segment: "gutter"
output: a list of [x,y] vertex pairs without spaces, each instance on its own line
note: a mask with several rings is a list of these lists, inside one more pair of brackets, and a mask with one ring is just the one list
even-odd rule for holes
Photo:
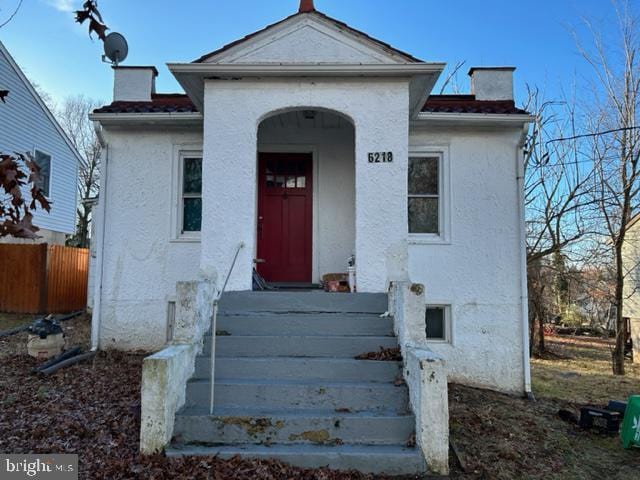
[[523,128],[520,140],[517,145],[516,162],[518,201],[520,256],[520,278],[521,300],[522,351],[523,359],[523,383],[525,396],[530,400],[535,400],[531,386],[531,374],[529,352],[529,322],[528,299],[527,271],[526,232],[524,186],[524,145],[529,127],[527,123]]
[[310,64],[306,65],[292,64],[227,64],[205,63],[167,63],[169,70],[174,74],[197,74],[209,76],[256,77],[272,76],[277,77],[300,76],[350,76],[354,77],[371,76],[380,76],[409,77],[415,75],[441,73],[447,64],[441,63],[416,63],[394,64],[378,64],[374,65],[362,64]]
[[200,112],[171,112],[161,113],[155,112],[153,113],[94,113],[89,115],[89,120],[103,124],[142,123],[150,123],[154,124],[158,123],[165,124],[192,124],[197,125],[202,124],[204,116]]
[[475,125],[482,124],[514,124],[518,125],[524,123],[529,123],[534,121],[536,117],[526,114],[505,114],[483,113],[452,113],[430,112],[420,112],[416,119],[412,121],[412,126],[417,126],[434,123],[441,123],[446,124],[455,123]]
[[109,146],[104,137],[100,124],[94,121],[94,129],[103,152],[101,173],[100,198],[98,206],[100,222],[97,230],[98,245],[96,249],[96,271],[97,275],[94,287],[94,298],[91,327],[91,347],[92,351],[98,350],[100,346],[101,309],[104,263],[104,248],[106,217],[107,190],[108,176]]

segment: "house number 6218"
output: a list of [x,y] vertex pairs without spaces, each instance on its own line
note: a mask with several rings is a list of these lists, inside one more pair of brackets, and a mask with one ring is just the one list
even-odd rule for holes
[[368,154],[368,163],[389,163],[393,162],[393,152],[373,152]]

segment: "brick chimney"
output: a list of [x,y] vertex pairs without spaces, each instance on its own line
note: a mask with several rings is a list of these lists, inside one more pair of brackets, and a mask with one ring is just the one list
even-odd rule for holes
[[305,13],[314,12],[315,10],[314,1],[312,0],[301,0],[299,8],[299,13]]
[[514,100],[513,77],[514,67],[472,67],[468,73],[471,78],[471,93],[475,95],[477,100],[489,100],[493,101],[504,100]]
[[151,96],[155,91],[155,79],[158,75],[156,68],[152,66],[118,66],[114,68],[114,82],[113,101],[134,101],[147,102],[151,101]]

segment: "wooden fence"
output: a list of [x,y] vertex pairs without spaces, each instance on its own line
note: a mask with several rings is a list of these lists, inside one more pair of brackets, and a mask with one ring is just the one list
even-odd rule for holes
[[17,244],[0,244],[0,312],[39,314],[54,313],[66,313],[86,308],[89,258],[89,250],[56,245],[40,244],[31,245]]

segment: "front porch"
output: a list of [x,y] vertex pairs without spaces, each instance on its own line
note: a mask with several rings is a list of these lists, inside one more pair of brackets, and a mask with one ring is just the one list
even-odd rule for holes
[[[420,286],[395,285],[390,299],[384,294],[332,294],[316,292],[228,292],[221,300],[216,335],[204,332],[209,315],[198,314],[212,289],[210,281],[197,284],[178,284],[177,339],[170,347],[146,359],[143,367],[141,451],[152,454],[166,446],[168,456],[215,455],[225,458],[277,458],[297,466],[331,468],[398,475],[448,471],[448,433],[447,378],[444,362],[427,350],[411,346],[410,332],[419,321],[408,317],[424,308],[423,290]],[[398,356],[365,361],[355,357],[398,348]],[[209,412],[212,351],[215,358],[214,409]]]
[[343,116],[329,111],[296,109],[271,116],[262,121],[258,129],[257,224],[256,254],[258,271],[267,282],[310,284],[319,284],[323,275],[330,273],[346,273],[348,260],[355,252],[355,131],[351,122]]
[[[323,274],[346,272],[348,257],[355,254],[358,292],[386,292],[390,279],[389,272],[406,271],[407,203],[407,181],[409,100],[405,81],[391,79],[372,81],[318,79],[302,81],[245,79],[241,81],[205,80],[204,97],[205,106],[202,181],[201,269],[226,271],[238,243],[242,242],[249,247],[242,251],[228,285],[230,291],[251,290],[254,259],[268,262],[260,267],[276,280],[317,282]],[[311,155],[310,171],[304,175],[305,188],[292,183],[299,175],[289,172],[267,172],[267,163],[278,164],[276,154],[290,154],[289,164],[294,155]],[[282,270],[293,272],[293,278],[277,277],[278,271],[268,269],[274,258]],[[394,152],[386,161],[369,162],[369,152],[381,158],[385,152]],[[297,210],[283,208],[296,202],[285,199],[297,201]],[[274,245],[281,255],[274,257]],[[309,199],[298,195],[302,191]],[[273,258],[261,258],[265,253]]]

